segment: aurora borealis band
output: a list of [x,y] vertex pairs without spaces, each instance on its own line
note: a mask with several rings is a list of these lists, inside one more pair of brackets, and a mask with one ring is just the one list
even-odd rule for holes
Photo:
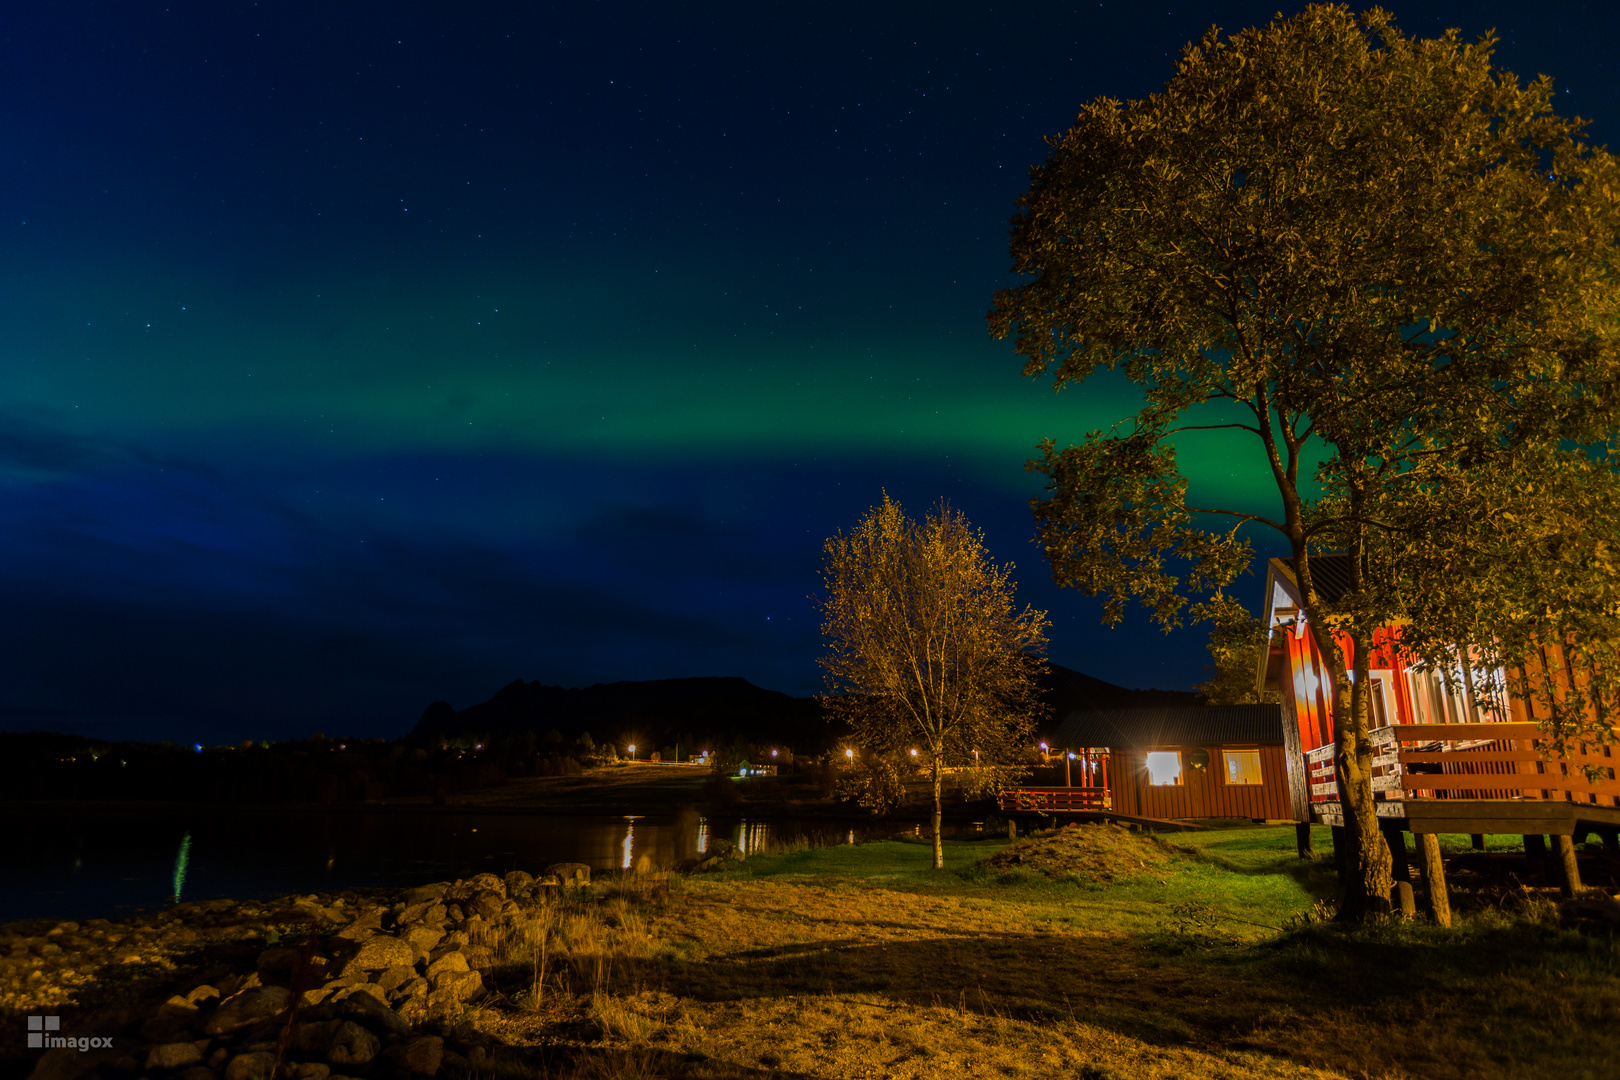
[[[791,694],[815,692],[819,545],[889,491],[915,513],[945,496],[983,528],[994,556],[1016,561],[1021,598],[1051,612],[1053,660],[1124,685],[1184,688],[1204,676],[1203,634],[1159,635],[1140,618],[1108,631],[1089,599],[1053,588],[1032,536],[1024,461],[1042,436],[1068,441],[1129,411],[1129,391],[1106,381],[1055,396],[983,329],[991,292],[1006,283],[1005,224],[1028,170],[1085,99],[1149,94],[1171,74],[1176,49],[1215,22],[1233,28],[1269,20],[1275,4],[969,6],[467,5],[81,2],[9,12],[0,37],[0,202],[0,727],[205,742],[327,732],[398,734],[437,698],[465,707],[517,677],[565,683],[734,674]],[[1565,112],[1592,116],[1598,143],[1620,114],[1607,61],[1615,19],[1573,4],[1520,5],[1412,4],[1393,9],[1408,32],[1502,30],[1501,63],[1558,78]],[[1263,498],[1259,463],[1212,437],[1180,447],[1189,477],[1236,500]]]

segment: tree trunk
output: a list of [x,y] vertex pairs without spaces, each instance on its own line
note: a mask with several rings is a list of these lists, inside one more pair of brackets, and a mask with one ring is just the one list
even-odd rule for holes
[[1337,646],[1326,632],[1318,631],[1318,642],[1327,637],[1332,654],[1323,653],[1335,671],[1334,709],[1338,790],[1351,858],[1341,883],[1344,893],[1341,917],[1358,922],[1373,914],[1387,912],[1393,880],[1391,856],[1380,829],[1371,783],[1374,751],[1368,732],[1369,699],[1367,692],[1369,675],[1368,634],[1351,630],[1355,681],[1350,681]]
[[933,865],[936,870],[944,868],[942,840],[942,772],[940,755],[933,756],[932,769],[934,803],[933,816]]

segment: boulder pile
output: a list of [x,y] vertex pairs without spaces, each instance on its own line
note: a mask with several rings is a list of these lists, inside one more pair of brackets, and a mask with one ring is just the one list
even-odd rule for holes
[[[106,1080],[341,1080],[418,1080],[445,1072],[465,1077],[470,1063],[440,1035],[417,1030],[458,1015],[464,1004],[484,994],[484,973],[498,961],[494,949],[514,926],[560,890],[589,886],[590,870],[584,863],[553,864],[539,879],[521,871],[426,885],[408,891],[391,903],[323,903],[316,896],[284,901],[277,913],[309,930],[280,939],[233,967],[205,972],[206,979],[121,1025],[127,1034],[111,1039],[112,1047],[85,1052],[71,1047],[44,1050],[33,1071],[32,1080],[70,1080],[91,1074]],[[205,917],[213,905],[197,906]]]

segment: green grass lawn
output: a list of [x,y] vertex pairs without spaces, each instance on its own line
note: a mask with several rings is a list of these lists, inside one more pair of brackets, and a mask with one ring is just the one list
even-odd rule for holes
[[[974,914],[992,938],[958,941],[936,979],[945,987],[996,985],[1006,1014],[1033,1019],[1085,999],[1087,1021],[1147,1043],[1249,1050],[1350,1076],[1609,1078],[1620,1075],[1620,950],[1611,934],[1563,928],[1546,899],[1459,912],[1449,931],[1420,921],[1349,929],[1310,917],[1336,888],[1328,829],[1315,829],[1316,859],[1298,859],[1293,828],[1243,826],[1131,839],[1160,858],[1110,882],[987,868],[983,860],[1010,847],[1008,840],[945,843],[946,870],[934,871],[928,842],[889,841],[753,856],[689,887],[717,899],[729,887],[777,886],[832,898],[877,920],[902,903],[937,911],[941,934],[959,934],[955,921]],[[899,975],[853,951],[819,962],[847,982],[913,996],[930,983],[923,957]],[[1084,985],[1056,972],[1105,968],[1108,983]],[[1519,838],[1492,837],[1487,848],[1517,846]],[[1468,837],[1448,838],[1447,850],[1467,850]]]

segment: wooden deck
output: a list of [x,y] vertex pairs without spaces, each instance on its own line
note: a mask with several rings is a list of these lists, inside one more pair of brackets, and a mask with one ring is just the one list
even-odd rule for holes
[[[1620,784],[1614,767],[1620,763],[1611,745],[1582,744],[1569,759],[1552,758],[1539,727],[1531,722],[1441,725],[1395,725],[1374,730],[1373,792],[1379,818],[1398,820],[1414,833],[1502,833],[1568,835],[1587,829],[1609,830],[1620,826]],[[1343,824],[1332,745],[1306,754],[1311,821],[1332,825]],[[1595,781],[1586,777],[1587,765],[1601,772]]]
[[1064,788],[1012,789],[1001,792],[1000,809],[1007,813],[1021,812],[1088,811],[1109,809],[1112,805],[1108,787],[1068,787]]

